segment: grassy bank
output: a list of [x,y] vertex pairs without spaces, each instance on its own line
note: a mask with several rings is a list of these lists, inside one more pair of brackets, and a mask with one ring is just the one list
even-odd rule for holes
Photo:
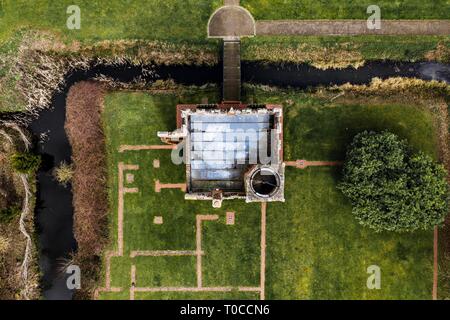
[[432,60],[446,63],[450,62],[450,37],[436,36],[365,36],[341,37],[335,36],[323,37],[307,36],[303,37],[289,36],[279,37],[275,36],[265,36],[243,40],[242,55],[243,60],[254,61],[308,63],[320,69],[339,68],[345,68],[351,66],[358,68],[368,61],[379,60],[406,61],[410,62]]
[[[6,126],[0,126],[0,133],[0,300],[15,300],[38,299],[40,294],[37,243],[34,214],[36,185],[35,171],[23,177],[12,166],[11,157],[18,152],[24,152],[23,142],[17,130]],[[26,188],[29,188],[29,197],[25,210],[23,203],[26,196]],[[30,236],[30,242],[28,242],[20,227],[22,223],[26,233]],[[23,268],[24,259],[28,260]],[[23,270],[26,270],[26,276],[24,276]]]

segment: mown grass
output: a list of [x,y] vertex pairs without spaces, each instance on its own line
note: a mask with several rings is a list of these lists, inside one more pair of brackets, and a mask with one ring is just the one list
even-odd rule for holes
[[[144,144],[159,143],[155,131],[175,129],[175,104],[179,102],[197,102],[207,95],[213,102],[218,92],[174,95],[117,92],[108,94],[105,101],[104,121],[106,129],[111,210],[111,249],[116,248],[117,220],[117,161],[140,165],[140,170],[135,173],[135,181],[131,186],[139,186],[139,194],[125,194],[125,256],[112,259],[112,285],[125,288],[125,292],[101,294],[101,299],[128,299],[131,263],[137,266],[137,286],[192,286],[196,284],[195,259],[191,257],[128,258],[130,250],[193,250],[195,246],[195,214],[219,214],[219,220],[203,222],[203,248],[206,253],[203,260],[204,285],[229,286],[257,286],[259,282],[259,268],[260,206],[246,204],[242,201],[225,201],[223,209],[213,209],[210,202],[185,201],[180,190],[163,190],[161,194],[154,193],[154,180],[158,179],[162,182],[184,182],[184,167],[172,165],[168,151],[144,151],[119,154],[116,150],[120,144]],[[319,168],[300,170],[288,168],[286,172],[286,203],[269,203],[267,215],[267,246],[266,297],[270,299],[429,299],[431,295],[432,271],[432,232],[405,234],[376,233],[360,227],[352,215],[350,205],[336,189],[336,184],[340,177],[339,169]],[[266,92],[254,90],[245,95],[259,102],[283,103],[285,108],[285,147],[287,159],[305,158],[315,160],[340,160],[353,134],[364,129],[390,129],[408,140],[413,146],[432,155],[436,155],[436,144],[431,116],[419,107],[400,105],[359,104],[331,103],[305,93],[287,92]],[[258,298],[256,294],[234,293],[138,293],[135,299],[237,299]],[[367,267],[374,264],[382,268],[382,290],[367,290]],[[225,211],[236,211],[236,225],[225,226]],[[163,215],[164,225],[153,225],[153,215]],[[151,162],[156,158],[160,159],[162,168],[154,169]]]
[[[350,205],[335,187],[340,178],[340,169],[311,168],[304,171],[288,168],[286,174],[286,203],[271,203],[268,208],[268,295],[279,298],[322,299],[425,299],[431,298],[432,276],[432,232],[416,232],[412,234],[375,233],[360,226],[353,218]],[[364,130],[389,130],[408,140],[415,150],[421,150],[437,158],[437,142],[432,114],[419,106],[373,103],[361,104],[338,102],[334,103],[305,93],[297,93],[291,90],[273,93],[256,90],[247,94],[258,102],[283,103],[285,112],[285,159],[344,160],[347,146],[355,134]],[[366,286],[367,268],[371,265],[377,265],[381,268],[382,280],[381,290],[368,290]]]
[[247,93],[247,98],[251,98],[257,103],[284,103],[285,125],[284,130],[285,144],[284,148],[285,158],[290,159],[329,160],[341,160],[345,159],[346,147],[357,133],[366,130],[372,130],[377,131],[388,130],[407,140],[415,150],[422,150],[437,159],[437,137],[434,130],[433,115],[420,106],[408,106],[390,103],[362,104],[358,102],[350,101],[346,103],[338,102],[334,103],[327,99],[310,94],[291,90],[281,90],[275,93],[249,89]]
[[254,15],[256,19],[263,19],[267,20],[272,19],[366,19],[371,15],[366,13],[367,7],[374,4],[379,6],[381,10],[381,15],[383,19],[449,19],[448,13],[450,10],[450,3],[446,0],[434,0],[428,1],[414,0],[400,1],[380,0],[375,2],[370,0],[307,0],[241,0],[241,5],[248,9]]
[[[391,233],[377,234],[360,226],[351,215],[351,207],[335,187],[340,176],[339,171],[327,168],[308,169],[304,171],[288,168],[286,175],[286,204],[276,203],[268,205],[268,214],[267,296],[283,299],[430,299],[432,284],[432,232],[420,232],[400,235]],[[381,290],[369,290],[366,285],[368,275],[367,268],[372,265],[381,267]]]
[[[1,0],[0,5],[0,40],[7,39],[17,28],[28,27],[34,29],[44,29],[53,31],[58,33],[68,40],[89,41],[124,39],[161,39],[178,41],[184,39],[193,40],[204,39],[206,35],[206,25],[210,15],[221,2],[220,0],[205,1],[191,0],[166,0],[162,1],[132,0],[96,1],[82,0],[78,1],[64,0],[55,1],[45,0],[35,0],[31,2],[26,0]],[[65,24],[70,14],[66,13],[68,6],[77,4],[81,11],[81,30],[69,30]]]
[[[155,96],[139,93],[113,93],[106,96],[104,117],[107,140],[111,211],[110,215],[111,227],[111,249],[117,248],[117,164],[120,160],[125,163],[138,164],[141,168],[135,173],[135,180],[132,186],[139,186],[139,194],[125,194],[124,257],[112,258],[112,285],[126,288],[130,287],[130,268],[133,263],[137,270],[137,286],[142,287],[169,286],[196,286],[196,261],[194,257],[161,257],[151,258],[145,257],[129,258],[129,253],[134,250],[195,250],[195,218],[197,214],[219,214],[219,221],[205,221],[202,228],[203,248],[207,253],[203,260],[203,282],[205,286],[241,285],[248,286],[256,286],[259,282],[259,227],[260,207],[256,204],[241,210],[241,201],[230,201],[221,209],[212,209],[210,202],[185,202],[181,190],[164,190],[158,195],[154,190],[154,180],[173,183],[185,181],[185,167],[172,164],[169,151],[152,151],[117,153],[118,147],[122,144],[161,144],[155,133],[159,130],[173,130],[175,123],[175,107],[178,102],[193,103],[209,96],[210,101],[216,101],[218,93],[214,91],[196,94]],[[226,297],[231,298],[246,297],[242,293],[233,292],[226,294],[174,294],[175,297],[206,298]],[[225,211],[236,211],[238,224],[231,226],[225,225]],[[152,297],[165,298],[169,294],[139,294],[135,298]],[[161,226],[153,224],[153,216],[162,216],[165,221]],[[105,294],[102,298],[124,298],[121,294]],[[154,159],[159,159],[162,167],[155,170],[152,165]]]

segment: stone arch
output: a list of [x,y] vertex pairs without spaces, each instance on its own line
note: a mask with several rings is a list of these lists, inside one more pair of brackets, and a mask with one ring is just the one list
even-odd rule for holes
[[208,38],[241,37],[250,37],[255,36],[256,32],[255,21],[253,17],[249,11],[242,7],[233,5],[223,6],[216,10],[211,16],[208,23]]

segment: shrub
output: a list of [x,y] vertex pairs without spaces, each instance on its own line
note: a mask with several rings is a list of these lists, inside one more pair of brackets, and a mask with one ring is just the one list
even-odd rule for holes
[[39,167],[41,163],[41,156],[30,153],[16,153],[12,155],[11,159],[11,163],[14,170],[20,173],[29,174],[35,172]]
[[12,206],[0,210],[0,222],[7,223],[11,221],[12,219],[20,214],[21,210],[18,206]]
[[420,152],[414,155],[406,142],[389,132],[378,133],[370,132],[364,132],[357,135],[350,146],[345,164],[343,181],[339,185],[339,189],[351,200],[353,207],[353,213],[360,224],[367,226],[379,232],[384,230],[401,232],[421,229],[426,230],[443,223],[448,210],[448,185],[446,179],[447,174],[443,166],[434,162],[430,157]]
[[73,166],[63,161],[64,162],[61,162],[59,167],[56,167],[53,171],[53,175],[58,183],[59,183],[64,186],[65,186],[69,183],[70,183],[73,177]]

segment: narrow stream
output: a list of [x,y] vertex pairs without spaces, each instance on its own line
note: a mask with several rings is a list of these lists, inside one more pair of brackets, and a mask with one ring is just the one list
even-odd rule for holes
[[[76,248],[76,242],[73,236],[73,218],[72,195],[70,187],[62,187],[53,179],[51,174],[53,167],[63,161],[70,162],[71,148],[64,130],[66,97],[69,89],[76,82],[93,78],[100,74],[128,83],[138,76],[148,81],[159,79],[172,79],[176,82],[187,85],[199,85],[207,83],[221,83],[222,75],[221,65],[212,67],[200,66],[182,66],[160,67],[155,69],[157,76],[143,74],[143,68],[129,65],[115,67],[107,66],[96,66],[87,71],[76,71],[66,77],[66,84],[63,90],[55,94],[52,100],[52,108],[42,111],[37,119],[31,123],[30,129],[36,138],[47,136],[36,144],[36,151],[43,156],[43,166],[37,175],[38,183],[36,214],[36,223],[41,253],[39,262],[43,275],[42,282],[44,299],[71,299],[73,294],[66,286],[66,276],[59,271],[63,262]],[[373,77],[386,78],[396,76],[415,77],[427,80],[433,79],[450,82],[450,66],[436,63],[408,63],[374,62],[356,70],[352,68],[340,70],[319,70],[306,65],[287,64],[282,65],[251,63],[242,63],[243,82],[289,87],[304,88],[311,86],[350,83],[358,84],[369,83]]]
[[[76,242],[73,235],[73,219],[72,192],[70,187],[63,187],[55,181],[52,175],[52,169],[62,161],[70,163],[72,150],[64,129],[66,105],[66,97],[71,86],[77,82],[90,79],[102,74],[124,82],[130,82],[136,77],[142,75],[142,68],[128,66],[114,67],[97,66],[87,71],[79,71],[71,73],[66,79],[66,84],[63,90],[55,94],[52,99],[52,107],[41,112],[38,118],[32,122],[29,128],[36,138],[46,135],[44,139],[40,139],[43,143],[37,143],[35,151],[43,156],[43,165],[37,176],[38,181],[35,213],[37,230],[39,236],[40,256],[39,263],[43,276],[41,281],[43,289],[43,295],[45,299],[67,300],[72,298],[72,291],[67,289],[66,282],[67,276],[61,270],[64,260],[68,258],[70,253],[76,250]],[[220,83],[220,67],[181,67],[163,67],[156,70],[159,79],[173,79],[179,83],[187,85],[199,85],[210,82]],[[154,76],[148,75],[146,80],[153,80]]]
[[354,84],[368,84],[375,76],[383,79],[394,77],[400,77],[417,78],[425,80],[434,80],[450,82],[450,65],[446,65],[438,63],[412,63],[390,62],[370,62],[358,69],[351,68],[341,69],[320,70],[304,64],[298,65],[294,64],[274,65],[247,63],[242,63],[242,82],[247,82],[284,87],[306,88],[321,85],[341,85],[348,82]]

